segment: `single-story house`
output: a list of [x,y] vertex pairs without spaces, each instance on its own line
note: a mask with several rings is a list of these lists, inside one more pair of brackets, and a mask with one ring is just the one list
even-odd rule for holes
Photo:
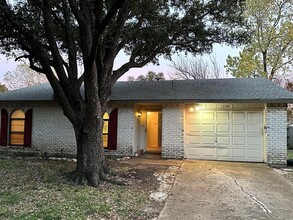
[[[145,81],[117,82],[113,89],[107,112],[104,116],[103,140],[106,154],[124,156],[132,156],[141,151],[153,151],[161,153],[162,158],[177,158],[255,162],[264,162],[273,166],[285,166],[287,161],[287,103],[293,102],[293,94],[265,78],[239,78],[235,79],[182,80],[174,81]],[[68,154],[76,154],[76,143],[72,125],[64,115],[58,103],[53,100],[53,92],[49,84],[42,84],[0,94],[1,121],[0,140],[0,148],[7,149]]]

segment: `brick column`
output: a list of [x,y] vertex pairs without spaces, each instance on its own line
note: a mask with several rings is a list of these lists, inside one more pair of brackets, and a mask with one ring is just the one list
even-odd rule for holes
[[184,107],[182,106],[165,106],[162,110],[162,158],[171,158],[182,159],[184,156]]
[[287,165],[287,110],[286,106],[278,104],[267,104],[266,111],[266,118],[267,134],[266,138],[267,154],[267,165],[275,167],[283,167]]

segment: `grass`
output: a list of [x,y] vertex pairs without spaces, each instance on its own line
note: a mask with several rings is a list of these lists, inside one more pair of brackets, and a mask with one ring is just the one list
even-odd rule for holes
[[108,219],[142,219],[147,214],[143,212],[150,202],[148,196],[140,189],[133,186],[119,186],[104,182],[97,188],[85,186],[75,186],[70,184],[66,179],[64,172],[71,172],[74,168],[74,164],[70,162],[54,161],[28,160],[6,159],[0,159],[0,219],[14,220],[27,219],[31,220],[42,219],[46,220],[71,219],[99,219],[103,218]]
[[288,159],[293,159],[293,150],[288,150]]

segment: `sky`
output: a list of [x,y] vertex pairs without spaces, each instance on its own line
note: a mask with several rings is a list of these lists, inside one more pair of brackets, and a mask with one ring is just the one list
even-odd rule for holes
[[[142,68],[134,68],[129,71],[120,78],[119,80],[126,81],[128,76],[132,76],[136,77],[140,75],[144,75],[150,71],[159,72],[163,72],[165,76],[166,79],[169,79],[168,75],[173,72],[171,66],[170,68],[171,62],[167,60],[166,60],[161,57],[159,60],[160,65],[154,65],[150,64]],[[217,63],[219,64],[222,69],[223,73],[225,71],[224,66],[226,63],[226,59],[228,55],[235,56],[239,54],[240,49],[238,48],[232,48],[228,46],[222,46],[218,44],[216,44],[213,49],[213,53],[212,53],[216,58]],[[13,71],[19,63],[10,58],[10,59],[2,55],[0,55],[0,82],[4,81],[3,80],[3,75],[8,71]],[[114,65],[114,69],[115,69],[127,62],[127,57],[122,53],[120,53],[115,61]],[[179,55],[174,55],[171,59],[177,59],[175,58]],[[184,54],[180,54],[180,56],[184,56]]]

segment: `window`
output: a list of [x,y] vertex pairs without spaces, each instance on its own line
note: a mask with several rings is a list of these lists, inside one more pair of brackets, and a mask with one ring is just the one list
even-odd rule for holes
[[10,145],[24,145],[24,141],[25,125],[25,115],[23,111],[21,110],[16,110],[11,114],[10,127]]
[[103,117],[104,122],[103,129],[103,147],[106,148],[108,147],[108,142],[109,126],[109,116],[107,112],[106,112]]
[[110,150],[116,150],[117,148],[117,132],[118,114],[118,109],[116,108],[109,113],[111,114],[105,113],[103,117],[104,122],[103,131],[103,145],[105,149]]

